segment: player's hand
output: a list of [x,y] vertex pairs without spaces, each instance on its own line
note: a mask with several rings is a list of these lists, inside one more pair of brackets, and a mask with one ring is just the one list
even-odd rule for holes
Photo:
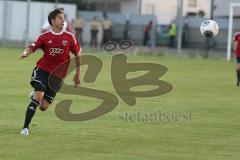
[[73,78],[74,86],[74,87],[78,88],[76,87],[79,87],[80,83],[80,76],[81,75],[75,74]]
[[20,57],[20,59],[24,59],[24,58],[28,57],[29,53],[29,49],[28,48],[24,50]]

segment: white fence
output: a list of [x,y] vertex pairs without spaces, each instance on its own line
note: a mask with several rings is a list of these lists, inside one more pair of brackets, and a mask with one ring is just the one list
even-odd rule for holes
[[[6,1],[0,1],[0,37],[1,41],[6,41],[23,42],[26,37],[26,33],[27,9],[27,2],[21,1],[10,1],[4,0]],[[55,4],[54,3],[32,2],[30,4],[29,31],[29,38],[31,41],[37,39],[35,38],[39,35],[42,24],[47,20],[48,13],[53,9],[55,8]],[[67,15],[69,21],[76,18],[76,14],[77,10],[76,5],[68,4],[60,4],[56,7],[63,7],[66,15]]]

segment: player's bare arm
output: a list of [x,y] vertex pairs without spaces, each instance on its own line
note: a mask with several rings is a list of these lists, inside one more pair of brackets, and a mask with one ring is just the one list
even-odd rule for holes
[[76,55],[75,56],[76,70],[76,72],[73,78],[75,88],[76,86],[77,88],[80,84],[80,60],[81,62],[80,57],[80,53]]
[[33,51],[31,48],[26,48],[22,53],[20,58],[23,59],[27,57],[34,52]]

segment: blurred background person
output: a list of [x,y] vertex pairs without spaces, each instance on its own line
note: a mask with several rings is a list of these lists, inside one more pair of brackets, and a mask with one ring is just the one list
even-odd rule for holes
[[146,46],[149,44],[151,37],[151,33],[153,21],[149,21],[147,25],[145,26],[144,31],[144,36],[143,45]]
[[100,23],[98,21],[96,16],[94,16],[92,21],[91,22],[91,28],[90,33],[91,31],[91,37],[90,46],[93,47],[97,48],[97,44],[99,29]]
[[169,42],[169,46],[170,48],[174,48],[176,36],[177,34],[177,29],[175,24],[174,21],[172,21],[169,26],[168,30]]
[[189,27],[188,22],[189,24],[188,20],[189,22],[188,17],[189,16],[185,16],[184,21],[183,29],[182,34],[182,46],[184,47],[188,47],[189,35]]
[[112,28],[113,24],[112,24],[111,20],[108,19],[107,15],[104,15],[103,28],[103,32],[102,47],[106,42],[111,41],[112,34],[111,31],[112,33]]
[[64,19],[65,19],[64,23],[66,23],[66,28],[62,29],[69,32],[71,32],[73,33],[73,21],[69,21],[68,18],[67,14],[64,14]]
[[233,41],[234,39],[234,48],[236,60],[236,68],[237,82],[237,86],[239,86],[240,80],[240,32],[237,32],[234,36]]
[[123,36],[123,40],[129,40],[130,36],[129,38],[130,24],[130,20],[126,20],[125,26],[124,27]]
[[83,28],[85,24],[83,23],[85,23],[83,18],[82,18],[78,15],[76,20],[74,20],[73,25],[75,31],[76,37],[80,45],[83,46],[83,35],[82,37],[83,32]]

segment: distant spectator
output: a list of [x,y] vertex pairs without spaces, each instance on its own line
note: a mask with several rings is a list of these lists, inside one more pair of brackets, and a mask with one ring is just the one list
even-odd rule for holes
[[234,48],[236,60],[236,70],[237,80],[237,84],[235,85],[239,86],[240,84],[240,32],[239,32],[235,33],[235,34],[233,38],[234,42]]
[[202,18],[205,17],[205,12],[202,10],[201,9],[198,13],[198,16]]
[[92,21],[91,22],[91,39],[90,46],[93,47],[97,48],[97,43],[99,28],[100,24],[97,19],[98,18],[94,16]]
[[103,27],[103,35],[102,44],[103,46],[106,42],[111,41],[112,33],[112,25],[113,25],[111,21],[111,19],[110,21],[106,15],[104,16]]
[[130,21],[128,20],[127,19],[124,27],[123,36],[123,40],[129,40],[129,36],[130,26]]
[[184,21],[184,23],[182,35],[182,46],[184,47],[188,47],[189,39],[189,29],[188,20],[188,16],[185,16]]
[[69,21],[67,16],[68,15],[64,14],[64,18],[66,23],[67,23],[67,26],[66,31],[74,33],[72,32],[74,32],[73,29],[73,25],[72,21]]
[[169,26],[168,34],[169,36],[169,46],[170,48],[174,48],[176,37],[177,33],[177,29],[175,23],[172,21]]
[[149,21],[147,25],[146,27],[145,25],[144,32],[144,38],[143,45],[145,46],[149,44],[151,37],[151,33],[153,22],[154,21]]
[[50,27],[49,23],[47,19],[41,27],[41,33],[43,33],[50,30],[51,29],[51,25]]
[[74,21],[73,26],[75,30],[76,34],[76,37],[80,45],[83,46],[83,35],[82,37],[83,32],[83,28],[85,24],[84,23],[83,17],[82,19],[80,16],[77,16],[77,19]]

